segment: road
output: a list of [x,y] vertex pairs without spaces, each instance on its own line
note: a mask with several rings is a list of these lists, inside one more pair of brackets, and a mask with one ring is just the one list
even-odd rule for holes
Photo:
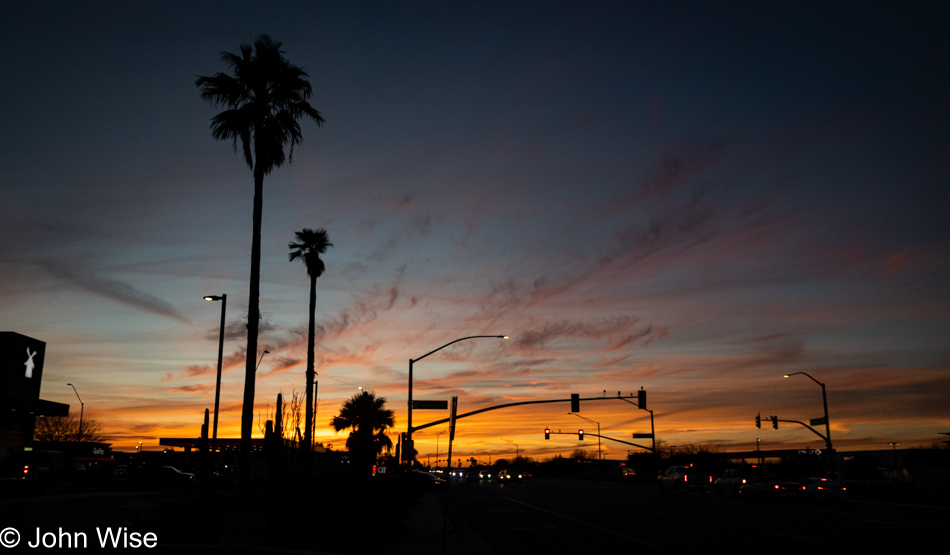
[[520,483],[486,483],[454,484],[449,495],[455,513],[498,554],[532,552],[581,553],[595,547],[599,550],[621,549],[654,552],[680,552],[710,548],[763,553],[840,552],[884,552],[889,549],[923,550],[946,544],[950,508],[849,501],[833,505],[821,503],[752,502],[735,497],[660,494],[653,485],[622,483],[530,479]]

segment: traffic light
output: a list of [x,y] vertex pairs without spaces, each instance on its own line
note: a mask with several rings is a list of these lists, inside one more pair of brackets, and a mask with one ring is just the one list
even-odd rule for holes
[[757,414],[757,415],[755,418],[756,427],[760,429],[761,429],[761,418],[760,414]]
[[584,438],[584,432],[581,428],[578,432],[578,436],[579,440],[583,440]]
[[642,387],[638,392],[638,407],[643,410],[647,410],[646,392]]
[[772,416],[771,418],[772,422],[772,426],[774,429],[778,429],[778,423],[777,416]]
[[371,476],[375,477],[377,473],[377,466],[378,465],[374,464],[372,466]]
[[579,394],[573,393],[571,395],[571,412],[575,413],[579,412]]
[[549,428],[545,428],[544,432],[545,440],[549,440],[550,438],[550,430]]

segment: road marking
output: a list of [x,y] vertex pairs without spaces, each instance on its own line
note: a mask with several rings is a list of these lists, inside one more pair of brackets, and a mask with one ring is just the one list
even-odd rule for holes
[[541,512],[547,513],[572,522],[579,524],[604,533],[609,534],[647,547],[656,548],[660,548],[657,545],[635,538],[622,534],[563,515],[550,510],[535,506],[506,496],[501,497],[513,502],[521,504]]

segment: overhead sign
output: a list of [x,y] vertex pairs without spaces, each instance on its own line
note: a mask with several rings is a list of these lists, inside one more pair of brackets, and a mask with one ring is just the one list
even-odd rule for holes
[[422,409],[440,409],[444,410],[448,408],[448,400],[413,400],[412,404],[413,410]]
[[814,426],[818,425],[822,425],[825,424],[825,420],[824,416],[819,418],[811,419],[810,421],[810,425]]
[[639,439],[648,439],[653,438],[653,434],[651,433],[634,433],[632,438]]

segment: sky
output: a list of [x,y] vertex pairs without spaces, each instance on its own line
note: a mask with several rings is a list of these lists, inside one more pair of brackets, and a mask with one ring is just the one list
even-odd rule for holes
[[[943,2],[853,3],[413,2],[11,2],[5,2],[0,37],[0,327],[47,342],[42,398],[79,407],[71,382],[84,401],[84,417],[100,422],[116,450],[157,449],[160,437],[198,437],[205,408],[213,409],[220,306],[202,296],[228,294],[219,437],[238,437],[244,378],[253,178],[239,153],[210,135],[210,120],[219,110],[201,99],[195,78],[229,70],[219,57],[264,32],[282,43],[286,58],[307,70],[324,126],[302,121],[303,143],[264,181],[260,348],[254,413],[266,420],[277,396],[304,392],[309,286],[305,265],[287,260],[295,230],[325,227],[332,243],[317,288],[318,441],[342,450],[346,435],[332,432],[328,422],[360,387],[385,397],[399,432],[406,430],[408,361],[463,336],[510,335],[463,341],[414,364],[414,399],[441,400],[459,396],[459,413],[516,401],[626,395],[646,389],[658,439],[666,446],[705,445],[727,450],[823,447],[822,439],[795,423],[755,428],[755,414],[805,422],[822,416],[821,388],[800,371],[826,384],[832,438],[839,451],[939,444],[950,430],[950,48],[950,6]],[[557,403],[499,410],[459,420],[452,458],[550,457],[597,445],[567,434],[596,428]],[[650,430],[649,414],[615,398],[582,403],[581,416],[600,424],[601,435],[626,441]],[[448,435],[440,424],[414,434],[421,457],[444,457]],[[617,459],[638,448],[604,440],[606,456]],[[447,411],[416,410],[414,425],[445,418]],[[564,432],[544,441],[544,427]]]

